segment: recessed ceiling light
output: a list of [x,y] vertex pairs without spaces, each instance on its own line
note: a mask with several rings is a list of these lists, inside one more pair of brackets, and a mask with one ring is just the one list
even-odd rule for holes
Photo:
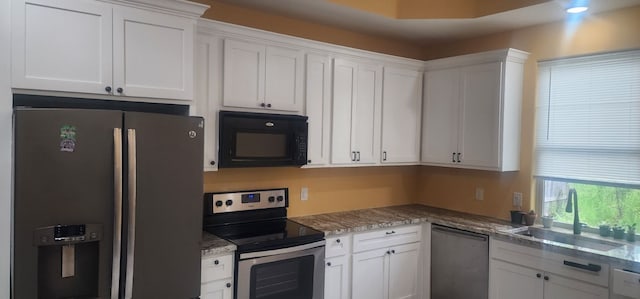
[[575,7],[571,7],[566,9],[567,13],[570,13],[575,14],[584,12],[588,10],[588,7],[584,6],[579,6]]

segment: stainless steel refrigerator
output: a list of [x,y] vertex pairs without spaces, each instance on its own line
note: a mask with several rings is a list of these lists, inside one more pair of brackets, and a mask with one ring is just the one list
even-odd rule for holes
[[196,117],[104,110],[43,109],[14,109],[15,148],[14,161],[14,208],[12,282],[13,299],[70,298],[104,298],[166,299],[198,298],[200,291],[200,251],[202,216],[203,170],[203,120]]

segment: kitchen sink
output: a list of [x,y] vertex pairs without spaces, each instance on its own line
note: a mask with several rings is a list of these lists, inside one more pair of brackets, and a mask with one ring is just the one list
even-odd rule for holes
[[591,238],[580,235],[576,235],[553,231],[535,227],[528,227],[524,230],[513,232],[516,234],[555,242],[587,248],[600,251],[608,251],[625,245],[623,244],[599,239]]

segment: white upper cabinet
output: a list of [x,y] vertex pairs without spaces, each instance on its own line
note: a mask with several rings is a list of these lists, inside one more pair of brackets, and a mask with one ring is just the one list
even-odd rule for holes
[[415,70],[385,67],[384,71],[383,84],[382,107],[381,163],[418,163],[420,160],[420,143],[422,94],[422,72]]
[[178,3],[179,6],[195,7],[198,12],[192,11],[188,17],[167,14],[97,1],[53,0],[14,0],[12,27],[13,36],[12,67],[12,87],[16,88],[152,98],[191,100],[193,96],[193,51],[195,18],[207,8],[199,4]]
[[223,106],[232,107],[300,112],[303,106],[303,52],[296,49],[267,45],[255,42],[243,41],[231,39],[224,39],[224,67]]
[[189,100],[193,98],[194,23],[191,19],[141,10],[133,8],[114,6],[113,33],[114,68],[113,85],[116,95],[157,98],[165,98]]
[[112,86],[112,6],[101,2],[69,0],[30,0],[30,1],[13,1],[12,42],[12,87],[17,88],[84,92],[108,94],[105,88]]
[[325,165],[329,163],[331,116],[331,59],[327,56],[308,54],[306,58],[306,88],[305,92],[306,114],[308,118],[308,165],[312,166],[319,165]]
[[374,64],[360,63],[343,59],[334,59],[333,93],[331,163],[340,165],[361,164],[376,164],[378,160],[380,133],[380,115],[382,84],[382,67]]
[[521,107],[522,103],[523,65],[529,53],[513,49],[507,49],[436,60],[427,62],[423,111],[422,148],[421,162],[425,165],[430,165],[500,171],[519,171],[520,131]]

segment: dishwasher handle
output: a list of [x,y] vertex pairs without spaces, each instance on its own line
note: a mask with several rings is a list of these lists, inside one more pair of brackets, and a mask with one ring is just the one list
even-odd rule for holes
[[487,242],[488,240],[488,236],[476,233],[466,231],[458,229],[442,226],[434,226],[436,225],[432,226],[432,231],[435,231],[448,234],[455,234],[464,237],[480,241]]

